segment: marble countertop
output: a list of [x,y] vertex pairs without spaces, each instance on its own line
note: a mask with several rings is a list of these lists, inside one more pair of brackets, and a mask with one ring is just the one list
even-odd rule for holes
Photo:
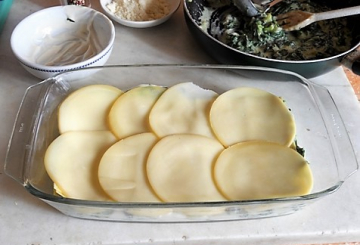
[[[359,171],[350,177],[342,187],[335,193],[294,214],[281,217],[257,220],[205,223],[177,224],[158,224],[107,222],[76,219],[63,215],[40,200],[32,196],[20,185],[5,175],[3,168],[4,160],[0,164],[0,244],[223,244],[275,244],[298,244],[333,243],[342,242],[347,243],[360,241],[360,184]],[[212,63],[216,62],[205,53],[192,37],[187,29],[181,7],[169,21],[157,27],[146,29],[133,29],[116,24],[116,38],[114,50],[107,64],[162,63]],[[26,16],[40,9],[59,4],[54,0],[24,0],[14,2],[0,38],[0,111],[1,115],[0,132],[0,158],[4,159],[8,142],[17,110],[26,88],[40,81],[25,71],[16,60],[10,49],[9,38],[14,27]],[[337,105],[353,144],[357,158],[360,161],[360,105],[343,69],[340,67],[329,73],[315,78],[311,80],[328,88]],[[93,1],[93,8],[100,10],[98,3]]]

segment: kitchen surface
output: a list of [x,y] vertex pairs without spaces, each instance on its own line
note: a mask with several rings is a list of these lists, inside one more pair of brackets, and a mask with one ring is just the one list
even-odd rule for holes
[[[3,168],[7,148],[17,111],[26,88],[41,81],[26,71],[15,58],[10,47],[10,36],[16,25],[25,17],[44,8],[59,5],[59,1],[51,0],[14,0],[0,37],[0,111],[1,115],[0,132],[0,201],[0,244],[25,244],[29,245],[60,244],[79,244],[83,245],[98,244],[211,244],[261,244],[271,245],[326,244],[359,245],[360,241],[360,173],[356,172],[348,178],[339,190],[295,213],[285,216],[263,219],[222,222],[184,223],[135,223],[96,221],[68,217],[30,194],[18,183],[6,175]],[[216,63],[202,48],[191,35],[185,23],[182,5],[167,22],[152,28],[139,29],[123,26],[114,22],[116,35],[113,51],[107,63],[108,65],[123,64],[163,63],[170,64],[189,63],[193,64]],[[340,66],[334,70],[309,80],[327,88],[332,96],[342,117],[354,149],[357,160],[360,163],[360,78],[345,68]],[[92,0],[92,8],[102,11],[98,1]]]
[[350,70],[346,68],[344,68],[344,70],[349,81],[351,85],[354,90],[354,92],[360,102],[360,76],[356,74],[355,74]]

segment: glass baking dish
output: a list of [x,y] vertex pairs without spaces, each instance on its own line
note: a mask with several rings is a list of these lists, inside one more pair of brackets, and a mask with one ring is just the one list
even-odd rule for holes
[[[313,83],[294,73],[269,68],[220,65],[170,65],[162,64],[154,65],[144,64],[142,65],[122,65],[87,68],[64,73],[29,87],[24,96],[19,109],[8,148],[5,165],[5,172],[22,185],[32,194],[67,215],[87,219],[133,222],[187,222],[240,220],[271,217],[290,214],[303,208],[309,204],[337,191],[348,177],[358,169],[358,165],[353,148],[336,105],[327,89]],[[200,86],[220,93],[239,86],[246,86],[260,88],[283,98],[295,117],[298,144],[305,149],[305,157],[310,164],[314,179],[314,187],[312,193],[302,196],[261,200],[190,203],[129,203],[88,201],[65,198],[54,194],[53,184],[45,170],[43,160],[46,147],[59,135],[57,125],[57,109],[61,101],[71,92],[81,87],[91,84],[108,84],[126,90],[141,84],[152,84],[168,86],[182,82],[192,82]]]

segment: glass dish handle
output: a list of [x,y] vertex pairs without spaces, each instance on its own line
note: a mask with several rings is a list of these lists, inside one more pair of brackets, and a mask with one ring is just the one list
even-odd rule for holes
[[315,85],[314,84],[313,88],[317,93],[313,93],[319,96],[315,99],[317,103],[323,117],[329,117],[324,120],[333,148],[335,159],[337,164],[339,179],[342,183],[349,177],[357,171],[359,167],[354,149],[348,133],[346,129],[345,125],[336,105],[331,95],[328,90],[325,90]]
[[8,146],[5,161],[5,165],[4,167],[5,173],[21,184],[25,186],[27,181],[27,171],[29,171],[28,160],[30,156],[29,152],[30,152],[35,133],[35,129],[34,125],[37,123],[39,110],[42,100],[42,95],[44,92],[44,87],[39,83],[28,88],[23,97],[18,111],[16,117],[14,125]]

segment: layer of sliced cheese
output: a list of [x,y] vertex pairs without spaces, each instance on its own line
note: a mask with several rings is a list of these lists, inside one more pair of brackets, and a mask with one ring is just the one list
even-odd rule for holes
[[121,140],[110,147],[104,154],[100,162],[98,172],[98,176],[100,184],[106,193],[115,200],[121,202],[158,202],[160,201],[153,192],[149,184],[145,170],[146,160],[151,149],[158,139],[153,133],[140,133],[142,134],[133,135]]
[[116,142],[116,138],[110,131],[83,131],[79,132],[69,132],[59,135],[49,146],[45,154],[44,161],[46,170],[50,177],[54,182],[60,194],[70,198],[89,200],[105,201],[110,200],[109,196],[104,192],[99,183],[97,173],[99,162],[103,154],[110,146]]
[[108,130],[107,116],[113,103],[123,92],[119,89],[115,87],[107,85],[90,85],[79,89],[70,94],[60,105],[58,115],[58,124],[60,133],[71,131],[98,130]]
[[151,132],[148,119],[150,111],[153,106],[162,93],[167,89],[161,86],[151,85],[143,85],[145,86],[136,87],[126,92],[115,101],[109,113],[109,122],[110,130],[119,138],[124,138],[131,135],[148,132]]
[[211,108],[210,115],[210,120],[211,126],[216,136],[226,147],[239,142],[254,140],[261,140],[283,144],[289,147],[294,140],[296,130],[294,118],[289,110],[280,98],[266,91],[254,88],[244,87],[240,87],[228,91],[220,95],[214,102]]
[[311,192],[313,184],[313,179],[311,169],[305,159],[293,149],[279,144],[260,141],[254,141],[236,144],[224,150],[218,158],[214,168],[214,176],[216,184],[224,195],[231,200],[252,200],[305,195]]
[[[154,85],[145,85],[134,88],[124,93],[120,89],[107,85],[92,85],[79,89],[67,97],[59,107],[59,127],[61,135],[48,147],[45,157],[45,167],[54,184],[55,193],[67,197],[88,200],[130,202],[193,202],[262,199],[309,194],[312,187],[312,175],[309,167],[304,158],[287,146],[293,147],[295,132],[295,124],[293,116],[280,98],[260,89],[242,87],[231,90],[219,95],[212,91],[203,89],[192,83],[180,83],[167,89]],[[163,215],[171,211],[159,212],[154,210],[154,215]]]
[[202,135],[210,137],[214,137],[208,120],[210,107],[213,102],[218,95],[213,91],[204,89],[190,82],[180,83],[169,88],[165,91],[157,101],[150,113],[149,120],[152,130],[160,137],[173,134],[186,134],[184,133]]
[[150,184],[157,195],[165,202],[191,202],[214,201],[224,200],[224,198],[217,189],[214,183],[212,173],[214,164],[217,157],[224,148],[217,140],[199,135],[182,134],[165,136],[154,146],[149,155],[146,168]]

